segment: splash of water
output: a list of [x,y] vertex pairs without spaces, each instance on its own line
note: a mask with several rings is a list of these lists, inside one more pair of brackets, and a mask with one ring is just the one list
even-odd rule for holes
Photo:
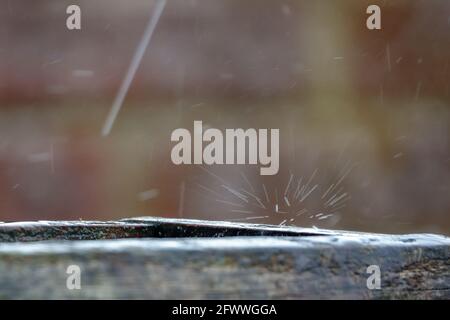
[[[263,183],[258,187],[252,184],[242,171],[240,174],[243,182],[249,188],[234,187],[223,178],[203,167],[201,168],[219,182],[221,190],[218,191],[200,184],[202,190],[215,197],[215,201],[227,207],[229,213],[246,215],[242,218],[228,219],[233,221],[262,220],[273,220],[279,219],[279,225],[292,225],[305,223],[305,221],[299,222],[300,219],[305,219],[322,222],[342,212],[351,197],[342,184],[354,167],[346,165],[330,184],[315,183],[318,169],[305,179],[301,177],[297,178],[291,173],[284,188],[273,187],[269,188]],[[314,201],[309,201],[314,195]]]

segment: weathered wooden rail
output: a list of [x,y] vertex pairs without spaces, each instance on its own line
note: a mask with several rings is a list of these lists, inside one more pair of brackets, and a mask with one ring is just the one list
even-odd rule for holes
[[[428,234],[404,235],[387,235],[236,223],[152,218],[136,218],[112,222],[90,222],[86,221],[0,223],[0,298],[9,299],[25,298],[38,299],[129,298],[146,299],[315,299],[450,299],[450,238]],[[68,267],[72,265],[80,266],[81,290],[67,288]],[[367,268],[372,265],[380,266],[381,289],[369,289]]]

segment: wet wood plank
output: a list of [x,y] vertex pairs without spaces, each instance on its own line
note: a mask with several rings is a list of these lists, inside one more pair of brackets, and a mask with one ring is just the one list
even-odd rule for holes
[[[110,222],[40,222],[0,224],[0,298],[31,298],[70,299],[89,298],[208,299],[215,298],[238,299],[309,299],[313,298],[422,299],[450,299],[450,238],[428,234],[406,235],[387,235],[224,222],[149,218],[137,218]],[[81,270],[81,290],[69,290],[66,285],[69,265],[78,265]],[[381,271],[381,290],[370,290],[367,286],[367,268],[371,265],[378,265]]]

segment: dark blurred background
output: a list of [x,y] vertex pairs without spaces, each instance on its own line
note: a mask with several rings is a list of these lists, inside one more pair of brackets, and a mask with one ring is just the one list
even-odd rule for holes
[[[110,135],[102,138],[101,129],[155,5],[154,1],[135,0],[55,1],[0,0],[0,221],[48,219],[95,219],[102,220],[145,215],[270,223],[394,233],[431,232],[450,234],[450,65],[450,2],[446,0],[388,0],[384,1],[344,0],[295,1],[255,0],[169,0]],[[180,126],[192,130],[193,120],[203,120],[205,125],[218,128],[280,128],[281,140],[280,173],[275,176],[260,176],[257,166],[173,166],[170,160],[170,133]],[[82,9],[82,31],[69,31],[66,27],[66,7],[77,3]],[[366,30],[366,7],[376,3],[382,8],[382,30]]]

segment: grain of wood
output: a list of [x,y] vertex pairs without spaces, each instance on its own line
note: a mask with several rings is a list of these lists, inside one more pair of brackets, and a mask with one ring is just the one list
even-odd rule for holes
[[[113,222],[45,222],[0,224],[0,298],[63,299],[107,298],[142,299],[308,299],[316,298],[333,299],[450,299],[450,238],[428,234],[406,235],[386,235],[223,222],[149,218],[137,218]],[[66,268],[73,263],[81,267],[81,290],[68,290],[66,286]],[[369,265],[378,265],[381,269],[381,290],[368,290],[366,283],[369,274],[365,272]]]

